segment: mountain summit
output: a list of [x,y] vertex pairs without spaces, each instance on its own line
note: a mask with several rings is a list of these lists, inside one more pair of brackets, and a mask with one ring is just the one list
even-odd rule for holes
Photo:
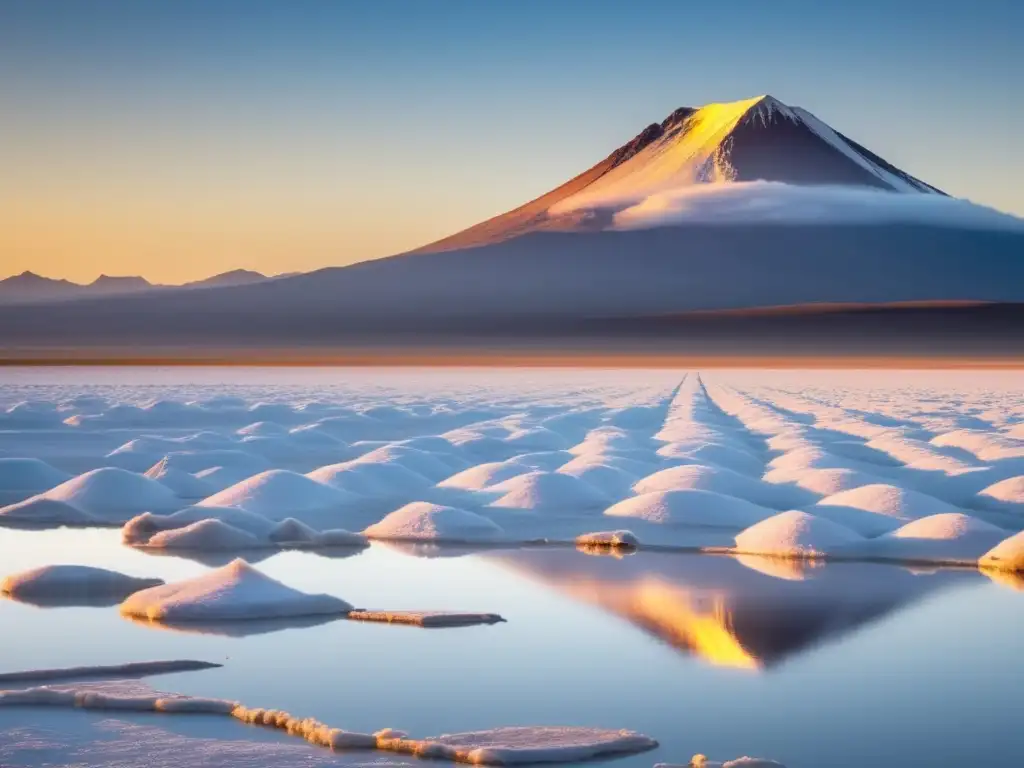
[[490,244],[535,231],[571,231],[585,229],[595,220],[586,211],[644,198],[665,189],[720,182],[771,181],[799,185],[856,186],[902,193],[944,195],[940,190],[902,171],[800,107],[789,107],[768,94],[743,101],[679,108],[659,123],[653,123],[593,167],[548,193],[513,210],[420,249],[424,251],[448,250]]

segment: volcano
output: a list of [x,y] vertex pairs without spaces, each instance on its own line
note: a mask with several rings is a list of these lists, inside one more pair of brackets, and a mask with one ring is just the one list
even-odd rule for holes
[[723,336],[766,354],[789,349],[800,335],[812,331],[808,344],[833,351],[896,344],[917,351],[993,353],[992,344],[1024,349],[1024,221],[951,196],[885,160],[805,110],[764,96],[744,101],[680,109],[647,128],[585,172],[524,205],[424,247],[390,257],[251,284],[184,289],[0,308],[0,341],[6,346],[168,346],[271,347],[442,343],[512,338],[543,342],[594,337],[699,345],[702,352],[723,349]]
[[517,208],[418,250],[425,252],[488,245],[531,232],[593,229],[585,213],[605,203],[628,199],[638,199],[668,189],[720,182],[770,181],[799,185],[860,186],[892,192],[945,195],[940,190],[906,173],[835,130],[803,108],[787,106],[768,94],[757,98],[730,103],[678,108],[661,122],[648,125],[642,132],[591,168],[548,193]]

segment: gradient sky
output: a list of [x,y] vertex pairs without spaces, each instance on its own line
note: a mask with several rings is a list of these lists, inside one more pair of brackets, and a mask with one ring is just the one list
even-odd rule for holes
[[927,0],[842,3],[745,0],[717,3],[562,0],[219,1],[0,0],[0,277],[26,270],[83,281],[107,274],[141,274],[156,281],[179,282],[242,266],[273,273],[344,264],[413,248],[513,207],[575,175],[677,107],[767,94],[804,107],[909,172],[956,195],[1024,216],[1024,44],[1024,3],[1014,0],[936,3]]

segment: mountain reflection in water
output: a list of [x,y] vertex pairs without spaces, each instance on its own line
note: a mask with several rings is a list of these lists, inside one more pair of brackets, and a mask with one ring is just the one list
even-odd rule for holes
[[833,563],[815,567],[767,558],[696,555],[642,551],[626,557],[596,557],[591,553],[546,549],[528,549],[483,555],[577,599],[619,616],[671,646],[714,665],[753,670],[765,669],[903,608],[933,592],[960,584],[976,583],[983,578],[977,571],[947,570],[919,573],[893,566],[861,563]]

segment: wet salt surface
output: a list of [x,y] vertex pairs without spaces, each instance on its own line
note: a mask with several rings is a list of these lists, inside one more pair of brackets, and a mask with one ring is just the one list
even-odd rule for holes
[[[278,622],[238,622],[171,629],[120,617],[116,608],[44,608],[0,599],[0,671],[186,658],[222,663],[224,668],[152,678],[164,690],[273,707],[356,731],[392,726],[416,736],[527,724],[630,728],[660,740],[658,751],[616,761],[629,767],[684,761],[698,751],[720,759],[751,753],[799,766],[994,765],[1024,753],[1017,700],[1024,673],[1019,640],[1024,629],[1024,580],[1014,574],[856,563],[804,564],[762,558],[657,553],[593,556],[565,548],[489,549],[375,542],[368,550],[244,552],[261,571],[297,590],[334,595],[359,606],[395,610],[499,613],[509,623],[435,630],[316,617]],[[184,437],[208,428],[149,410],[132,426],[117,425],[115,405],[237,396],[253,409],[251,418],[215,429],[237,442],[236,425],[258,440],[274,440],[272,422],[313,426],[334,406],[366,413],[387,441],[410,436],[394,409],[421,417],[421,436],[497,419],[504,456],[543,466],[607,464],[614,470],[578,475],[615,503],[631,492],[621,472],[640,478],[695,460],[711,468],[715,491],[775,502],[758,478],[784,474],[794,482],[778,486],[805,510],[837,490],[829,482],[921,488],[977,516],[1010,525],[1017,513],[1012,496],[993,505],[978,491],[1023,471],[1021,374],[969,372],[709,372],[700,387],[674,392],[685,372],[415,371],[75,369],[1,372],[0,411],[26,398],[55,402],[84,395],[106,398],[103,403],[81,400],[69,411],[108,419],[50,429],[21,407],[0,431],[0,456],[41,457],[63,472],[80,473],[103,465],[105,454],[141,436]],[[0,530],[0,576],[47,564],[74,563],[173,581],[197,576],[234,558],[237,552],[209,552],[195,556],[124,547],[117,530]],[[629,526],[644,541],[668,528],[658,523],[601,515],[600,507],[561,519],[545,488],[527,488],[512,500],[536,508],[535,530],[560,528],[559,536]],[[301,457],[267,451],[266,466],[305,472],[331,462],[311,449]],[[0,712],[0,744],[30,721],[31,712]],[[721,544],[736,531],[693,529],[700,543]],[[490,432],[473,437],[483,464],[497,439]],[[566,498],[589,504],[593,494],[568,485]],[[428,415],[438,404],[452,412],[434,423]],[[377,519],[405,502],[381,503]],[[444,472],[420,457],[423,473]],[[38,426],[13,430],[14,417]],[[514,522],[502,508],[487,514]],[[580,514],[594,521],[581,531]]]
[[[713,755],[768,754],[790,766],[817,765],[823,753],[834,766],[979,765],[1022,751],[1024,740],[1017,725],[1017,693],[1024,676],[1018,641],[1024,629],[1024,595],[972,571],[913,572],[892,566],[842,563],[769,575],[777,563],[709,556],[642,552],[619,559],[566,550],[504,550],[424,559],[377,543],[363,553],[341,560],[294,552],[276,554],[259,564],[260,570],[304,590],[326,592],[396,609],[439,608],[502,613],[509,623],[444,630],[338,621],[283,629],[264,625],[243,636],[194,633],[127,621],[111,608],[42,608],[0,601],[5,670],[165,658],[195,658],[225,664],[221,669],[158,676],[152,683],[165,690],[280,708],[353,730],[371,730],[387,725],[419,735],[538,723],[629,728],[655,737],[663,745],[653,753],[620,759],[622,765],[645,766],[702,751]],[[80,559],[171,579],[201,572],[204,566],[174,557],[153,557],[121,547],[114,531],[0,532],[0,558],[27,566],[44,561],[86,535],[90,543]],[[6,713],[0,725],[8,728],[17,714]]]

